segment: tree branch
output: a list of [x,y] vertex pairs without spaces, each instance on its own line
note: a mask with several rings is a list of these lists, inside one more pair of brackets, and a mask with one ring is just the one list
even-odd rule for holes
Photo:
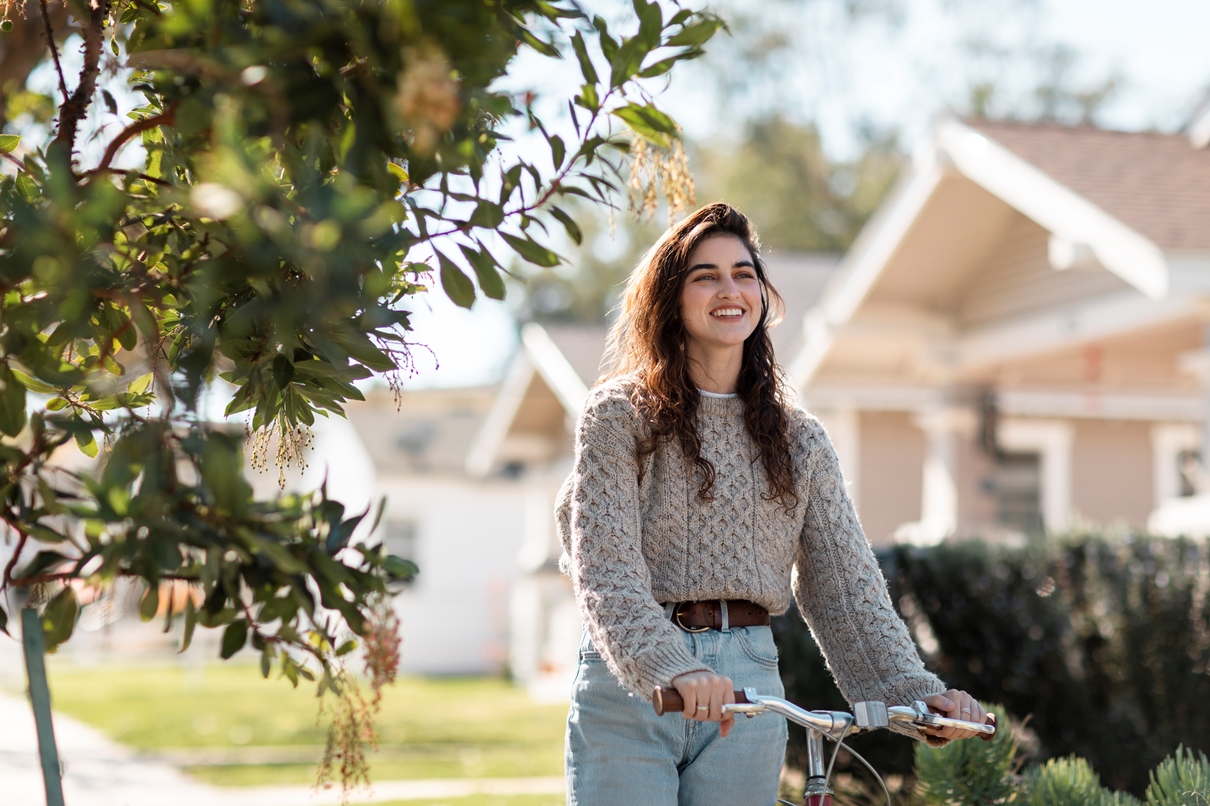
[[28,534],[22,531],[18,530],[19,538],[14,553],[4,569],[3,578],[0,582],[0,590],[7,589],[13,582],[12,573],[24,548],[28,538]]
[[174,124],[177,104],[173,103],[165,111],[145,119],[133,122],[124,128],[110,143],[98,167],[86,173],[85,176],[106,171],[122,146],[135,135],[163,124],[170,125]]
[[54,39],[53,28],[50,17],[47,0],[40,0],[40,10],[44,24],[46,40],[52,54],[59,80],[60,89],[65,103],[69,100],[69,96],[59,54]]
[[84,118],[95,91],[100,68],[103,32],[107,6],[107,0],[92,0],[89,22],[84,31],[84,65],[81,71],[79,84],[73,94],[60,107],[59,131],[52,144],[66,145],[69,154],[74,148],[74,143],[80,121]]

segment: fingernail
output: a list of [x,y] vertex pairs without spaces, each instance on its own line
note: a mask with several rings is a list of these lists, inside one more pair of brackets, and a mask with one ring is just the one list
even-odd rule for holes
[[944,706],[947,710],[952,709],[956,706],[951,700],[947,699],[945,701],[945,706]]

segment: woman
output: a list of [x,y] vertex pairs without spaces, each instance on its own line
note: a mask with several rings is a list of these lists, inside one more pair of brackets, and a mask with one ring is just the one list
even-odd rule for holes
[[[907,630],[892,608],[886,586],[843,485],[834,451],[819,421],[789,405],[767,332],[783,302],[764,274],[754,231],[743,214],[720,202],[703,208],[668,230],[630,276],[619,320],[610,333],[608,378],[592,391],[577,427],[574,469],[558,497],[557,524],[586,630],[567,724],[568,806],[772,804],[776,796],[786,737],[785,721],[768,717],[736,723],[721,711],[737,686],[782,696],[768,615],[784,613],[794,595],[845,698],[903,704],[920,699],[948,716],[982,722],[985,712],[970,695],[947,688],[923,667]],[[655,686],[673,686],[685,700],[683,715],[654,716],[649,699]],[[930,736],[902,729],[935,744],[973,734],[948,728]]]

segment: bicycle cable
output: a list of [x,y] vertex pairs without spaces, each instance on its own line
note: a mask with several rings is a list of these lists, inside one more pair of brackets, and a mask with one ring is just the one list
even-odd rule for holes
[[826,790],[830,787],[830,781],[832,772],[840,750],[844,745],[844,741],[852,727],[853,722],[849,722],[845,727],[839,738],[835,740],[836,746],[826,772],[824,780],[824,786]]
[[879,783],[883,790],[886,798],[887,806],[892,806],[892,799],[888,788],[883,778],[867,759],[847,745],[843,745],[843,740],[838,744],[837,751],[838,753],[842,744],[848,752],[865,766]]

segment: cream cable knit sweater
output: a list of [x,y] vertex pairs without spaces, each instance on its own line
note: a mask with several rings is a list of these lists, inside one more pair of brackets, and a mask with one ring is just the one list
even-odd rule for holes
[[749,599],[780,615],[788,609],[792,593],[823,652],[842,694],[850,701],[875,700],[904,705],[947,688],[924,668],[906,628],[893,609],[884,580],[845,489],[832,445],[819,421],[797,409],[790,411],[789,432],[800,504],[791,514],[760,495],[766,489],[763,467],[744,424],[742,400],[702,396],[698,422],[703,454],[717,470],[713,502],[702,503],[697,496],[699,482],[675,443],[664,443],[647,460],[640,480],[635,456],[641,428],[629,398],[634,382],[619,378],[593,389],[577,427],[574,470],[561,489],[556,510],[558,531],[565,553],[560,564],[572,579],[588,632],[616,678],[643,697],[680,674],[707,669],[686,650],[678,629],[665,615],[660,603],[712,599]]

